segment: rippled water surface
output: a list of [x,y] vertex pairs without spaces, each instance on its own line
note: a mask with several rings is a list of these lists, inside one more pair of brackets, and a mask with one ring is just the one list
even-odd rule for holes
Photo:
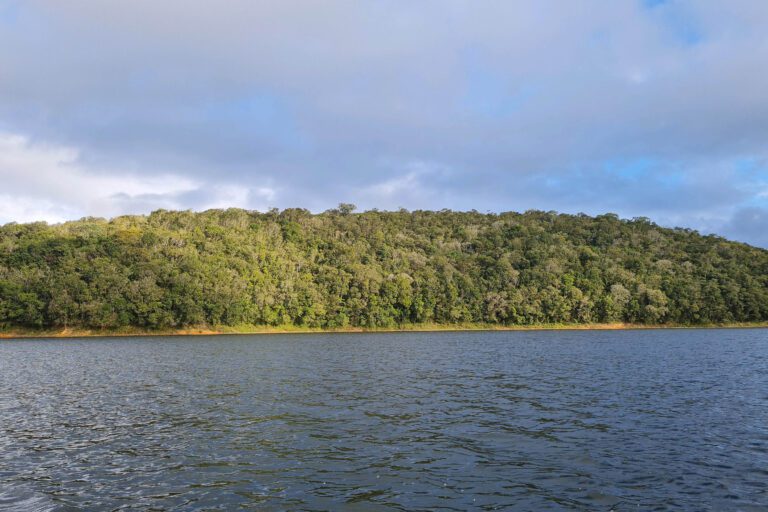
[[472,510],[768,510],[768,330],[674,330],[652,331],[497,332],[242,336],[220,337],[0,341],[0,509],[15,510]]

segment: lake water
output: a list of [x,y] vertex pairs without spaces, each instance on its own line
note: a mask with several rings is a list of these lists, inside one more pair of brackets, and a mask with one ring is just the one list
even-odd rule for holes
[[212,337],[0,341],[0,509],[11,510],[457,510],[768,510],[768,330],[684,330],[272,335]]

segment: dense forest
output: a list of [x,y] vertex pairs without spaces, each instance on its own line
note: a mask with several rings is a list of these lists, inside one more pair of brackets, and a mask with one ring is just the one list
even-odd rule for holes
[[437,324],[485,323],[501,325],[604,322],[697,324],[768,321],[768,251],[687,230],[662,228],[643,218],[623,220],[612,214],[594,217],[537,211],[493,214],[447,211],[354,212],[353,205],[344,204],[318,215],[302,209],[271,210],[263,213],[234,209],[201,212],[159,210],[147,216],[124,216],[109,220],[90,218],[54,225],[44,223],[8,224],[0,227],[0,327],[51,328],[55,327],[168,329],[192,326],[251,325],[333,328],[354,327],[393,327],[424,323]]

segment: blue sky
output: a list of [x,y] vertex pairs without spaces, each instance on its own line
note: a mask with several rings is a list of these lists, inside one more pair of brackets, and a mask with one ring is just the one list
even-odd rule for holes
[[764,0],[629,0],[525,1],[393,0],[253,2],[249,0],[203,1],[0,0],[0,222],[42,220],[56,222],[88,215],[111,216],[163,208],[196,209],[233,206],[262,210],[297,206],[319,211],[350,201],[365,209],[471,209],[496,211],[536,209],[649,217],[662,225],[688,227],[768,247],[768,6]]

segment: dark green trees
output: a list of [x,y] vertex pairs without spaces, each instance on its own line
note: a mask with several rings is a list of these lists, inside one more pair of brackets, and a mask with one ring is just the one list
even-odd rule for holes
[[300,208],[261,213],[232,209],[199,213],[158,211],[148,216],[125,216],[108,221],[92,218],[51,226],[41,223],[0,226],[0,326],[117,328],[128,325],[148,329],[224,324],[289,325],[336,328],[345,326],[388,327],[418,323],[464,323],[521,324],[612,322],[693,324],[768,320],[768,251],[687,230],[660,228],[646,219],[621,220],[616,216],[559,215],[552,212],[501,213],[408,211],[354,213],[354,205],[343,204],[318,216]]

